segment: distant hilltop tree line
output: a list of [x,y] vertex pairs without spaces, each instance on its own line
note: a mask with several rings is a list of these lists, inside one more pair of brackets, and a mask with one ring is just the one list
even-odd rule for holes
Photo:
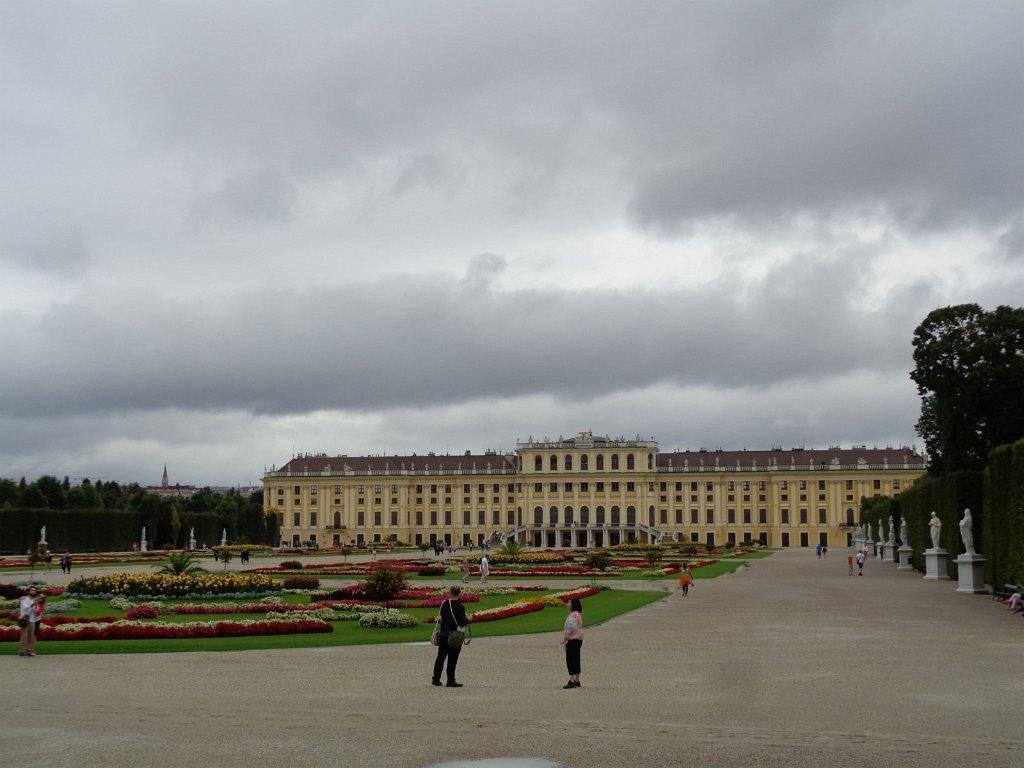
[[38,544],[41,528],[45,526],[48,546],[53,552],[129,550],[138,543],[142,528],[146,528],[149,549],[187,548],[190,530],[194,529],[197,546],[218,544],[225,529],[230,543],[277,544],[279,540],[278,517],[264,513],[262,490],[246,496],[236,492],[216,493],[207,488],[189,496],[163,496],[148,492],[137,484],[122,486],[115,482],[91,482],[86,478],[73,488],[66,476],[62,482],[53,476],[45,475],[32,482],[0,479],[0,554],[22,554]]
[[941,546],[949,551],[949,577],[957,579],[956,555],[963,551],[957,524],[966,508],[972,509],[974,538],[980,554],[986,557],[986,582],[999,589],[1005,583],[1024,583],[1024,309],[1002,306],[987,312],[975,303],[932,310],[915,331],[913,341],[915,367],[910,373],[921,398],[921,414],[916,427],[927,448],[930,474],[897,498],[876,497],[862,502],[860,519],[877,532],[878,523],[892,521],[899,531],[901,521],[906,518],[909,547],[913,547],[915,568],[924,569],[924,550],[931,546],[928,522],[932,510],[942,519]]

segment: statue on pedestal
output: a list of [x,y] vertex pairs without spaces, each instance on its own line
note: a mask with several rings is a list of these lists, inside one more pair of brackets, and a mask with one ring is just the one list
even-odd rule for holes
[[901,542],[903,546],[909,546],[909,539],[906,515],[902,515],[900,525],[900,536]]
[[196,550],[196,541],[194,535],[194,526],[190,530],[189,541],[188,546],[189,550]]
[[965,554],[970,555],[975,555],[973,532],[973,519],[969,508],[965,508],[963,517],[959,523],[959,526],[962,540],[965,547]]
[[140,552],[147,552],[146,532],[146,528],[147,527],[143,526],[141,531],[140,542]]
[[935,511],[932,511],[929,523],[930,533],[933,549],[940,549],[941,520],[938,517]]
[[887,543],[894,546],[895,542],[896,530],[893,515],[890,515],[888,522],[888,536]]

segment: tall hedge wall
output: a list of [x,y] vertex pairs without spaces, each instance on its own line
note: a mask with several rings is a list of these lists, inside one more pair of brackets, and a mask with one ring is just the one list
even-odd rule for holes
[[963,551],[958,524],[966,507],[972,510],[974,536],[976,544],[984,540],[987,521],[983,503],[985,482],[983,472],[965,471],[941,476],[923,478],[896,499],[866,499],[862,502],[861,522],[871,525],[873,534],[879,520],[883,520],[888,531],[888,516],[893,516],[898,536],[901,519],[906,516],[909,544],[913,549],[913,560],[915,569],[923,572],[925,565],[924,550],[932,546],[929,525],[931,512],[935,511],[942,522],[940,545],[949,552],[948,567],[950,578],[957,579],[955,557]]
[[985,472],[984,487],[986,502],[984,527],[981,538],[976,535],[975,541],[981,545],[979,551],[987,558],[986,571],[986,581],[995,588],[1000,588],[1003,584],[1024,582],[1024,439],[1015,443],[999,447],[990,453],[988,466]]
[[208,512],[181,512],[165,510],[51,509],[46,508],[0,507],[0,553],[23,554],[38,542],[42,526],[46,526],[46,539],[53,552],[126,551],[139,541],[142,526],[147,525],[147,538],[153,548],[182,548],[187,547],[190,529],[194,528],[197,544],[218,545],[226,528],[229,540],[277,545],[276,516],[264,515],[258,508],[249,514]]

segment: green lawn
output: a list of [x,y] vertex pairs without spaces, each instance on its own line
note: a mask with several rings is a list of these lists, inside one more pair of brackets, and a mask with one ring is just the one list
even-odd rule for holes
[[[175,640],[38,641],[39,655],[54,654],[132,653],[255,650],[285,648],[304,648],[391,643],[428,642],[432,627],[425,623],[413,628],[393,629],[366,629],[359,627],[357,622],[332,622],[334,632],[321,634]],[[666,597],[668,593],[661,591],[606,590],[583,600],[584,614],[587,626],[593,626]],[[552,606],[533,613],[474,625],[472,629],[473,638],[561,631],[566,609]],[[160,621],[214,621],[220,619],[263,618],[261,614],[207,614],[195,616],[162,616]],[[106,601],[86,600],[81,610],[69,615],[84,616],[119,616],[123,613],[112,609]],[[488,597],[467,606],[469,612],[505,604],[525,594],[539,595],[543,592]],[[437,609],[414,608],[401,611],[422,618],[434,615]],[[0,655],[13,655],[17,650],[15,642],[0,643]],[[288,596],[286,602],[307,602],[309,598]]]

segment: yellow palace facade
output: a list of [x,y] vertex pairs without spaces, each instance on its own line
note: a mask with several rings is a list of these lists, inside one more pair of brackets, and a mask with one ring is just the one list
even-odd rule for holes
[[601,437],[587,431],[569,439],[519,442],[512,453],[351,457],[305,453],[263,476],[265,510],[279,515],[282,544],[330,547],[398,541],[418,544],[439,541],[457,546],[497,544],[509,538],[531,547],[602,547],[633,541],[652,543],[683,541],[717,545],[758,541],[772,547],[847,546],[864,497],[899,495],[925,473],[925,459],[912,448],[847,448],[661,452],[655,440]]

